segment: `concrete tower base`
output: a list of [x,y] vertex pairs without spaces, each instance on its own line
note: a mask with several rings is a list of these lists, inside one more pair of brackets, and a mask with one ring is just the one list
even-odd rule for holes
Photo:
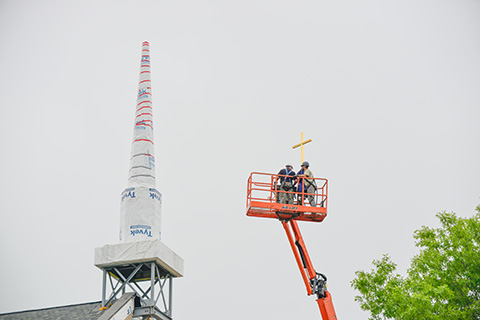
[[111,245],[106,245],[99,248],[95,248],[95,266],[101,269],[107,267],[152,261],[158,264],[161,268],[170,273],[174,277],[183,277],[183,259],[167,246],[159,240],[150,240],[146,241],[130,242]]

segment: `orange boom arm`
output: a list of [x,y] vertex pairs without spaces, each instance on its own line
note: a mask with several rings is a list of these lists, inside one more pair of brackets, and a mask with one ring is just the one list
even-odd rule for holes
[[316,272],[311,261],[298,225],[294,219],[289,221],[281,221],[284,228],[302,277],[307,291],[308,295],[317,294],[317,302],[323,320],[336,320],[337,318],[330,293],[326,289],[326,276]]

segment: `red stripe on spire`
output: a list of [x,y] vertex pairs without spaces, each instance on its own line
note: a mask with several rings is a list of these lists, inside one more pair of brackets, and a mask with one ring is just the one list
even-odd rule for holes
[[137,107],[142,104],[145,103],[151,103],[151,101],[146,100],[137,104]]
[[149,142],[153,144],[153,142],[151,140],[147,139],[137,139],[132,142],[140,142],[144,141],[145,142]]
[[152,107],[150,106],[146,106],[142,107],[138,109],[137,108],[137,112],[143,109],[148,108],[152,109]]
[[147,126],[153,129],[152,125],[143,123],[139,123],[135,125],[138,126]]
[[138,115],[137,114],[136,118],[141,117],[139,116],[146,115],[153,116],[152,113],[142,113]]

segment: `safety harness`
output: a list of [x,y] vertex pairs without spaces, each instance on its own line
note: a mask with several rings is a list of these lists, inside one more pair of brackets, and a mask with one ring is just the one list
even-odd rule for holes
[[[300,190],[300,185],[302,185],[303,189],[303,191],[305,191],[311,186],[315,188],[315,191],[317,187],[313,179],[311,181],[305,177],[303,177],[299,183],[299,192]],[[298,174],[305,174],[305,170],[302,168],[299,172]],[[306,182],[301,183],[303,182],[301,181],[305,181],[309,183],[308,188],[305,183]]]
[[[283,188],[285,182],[289,182],[292,183],[293,181],[293,177],[282,177],[279,179],[283,179],[282,184],[281,182],[280,188]],[[286,174],[284,175],[289,176],[292,171],[293,173],[293,170],[289,170],[286,168],[285,170]]]

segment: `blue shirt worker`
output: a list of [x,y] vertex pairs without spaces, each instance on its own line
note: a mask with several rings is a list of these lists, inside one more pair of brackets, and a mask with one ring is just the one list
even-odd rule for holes
[[277,181],[280,180],[279,192],[277,192],[280,203],[289,204],[294,204],[294,201],[296,178],[295,172],[293,170],[293,166],[287,164],[284,169],[282,169],[278,172],[278,176]]
[[314,178],[313,174],[310,170],[308,161],[304,161],[301,166],[301,170],[297,174],[299,179],[298,188],[298,205],[304,205],[304,199],[308,199],[310,206],[314,207],[316,206],[315,195],[317,188]]

